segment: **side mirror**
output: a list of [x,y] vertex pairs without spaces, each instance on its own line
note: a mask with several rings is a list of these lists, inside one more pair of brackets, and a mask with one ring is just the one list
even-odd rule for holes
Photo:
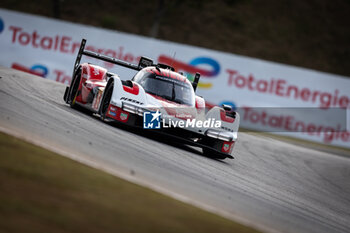
[[222,104],[222,108],[226,111],[232,111],[232,106],[224,104]]
[[236,118],[236,113],[237,112],[233,111],[232,106],[224,104],[223,103],[222,107],[225,111],[227,117],[228,116],[234,118]]

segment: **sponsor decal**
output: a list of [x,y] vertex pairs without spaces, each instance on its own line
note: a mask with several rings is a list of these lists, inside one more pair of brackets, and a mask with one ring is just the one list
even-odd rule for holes
[[[262,129],[266,132],[299,132],[322,139],[323,143],[331,143],[336,140],[346,142],[350,142],[350,133],[347,128],[346,110],[340,108],[336,109],[330,109],[328,110],[316,108],[312,109],[302,108],[291,108],[287,112],[288,108],[259,108],[243,107],[239,109],[242,117],[242,124],[244,124],[250,128]],[[336,120],[333,122],[326,118],[326,121],[322,121],[316,117],[322,114],[326,116],[330,115]],[[304,118],[307,116],[312,116],[309,118]],[[292,115],[296,113],[296,116]],[[297,117],[298,115],[303,117]],[[330,112],[326,115],[329,110]]]
[[12,37],[11,42],[14,44],[19,44],[23,46],[30,45],[35,48],[40,48],[46,50],[50,50],[59,51],[65,53],[74,53],[78,50],[80,46],[80,42],[76,42],[72,44],[72,38],[67,36],[62,36],[58,35],[54,36],[45,36],[40,34],[35,30],[31,33],[23,30],[23,28],[15,26],[10,26],[9,29],[12,33]]
[[226,130],[224,131],[234,132],[233,129],[231,129],[227,127],[221,126],[221,129]]
[[160,129],[161,125],[160,122],[160,118],[161,114],[158,110],[155,112],[144,112],[143,119],[143,128],[146,129]]
[[123,122],[124,121],[128,119],[128,114],[126,113],[121,112],[120,114],[120,118]]
[[117,116],[118,109],[112,105],[109,105],[108,114],[109,115],[115,117]]
[[[209,78],[216,78],[217,76],[220,72],[221,68],[219,63],[215,60],[211,58],[207,57],[199,57],[195,58],[189,62],[189,64],[174,59],[170,57],[168,57],[164,55],[160,55],[158,59],[160,63],[172,64],[172,66],[176,69],[174,70],[185,72],[186,75],[189,80],[192,81],[194,80],[194,75],[197,71],[198,72],[200,73],[202,77]],[[203,82],[203,80],[201,80],[198,85],[199,88],[210,88],[214,85],[213,84],[209,82]],[[208,67],[212,68],[210,70],[201,68],[204,66],[204,67]]]
[[136,100],[134,99],[129,98],[125,97],[121,97],[120,100],[122,101],[126,101],[138,104],[138,105],[142,105],[145,103]]
[[272,95],[283,98],[287,98],[311,103],[317,103],[322,108],[327,109],[331,107],[350,108],[350,98],[346,95],[340,95],[339,90],[335,89],[332,91],[324,91],[318,90],[316,86],[314,87],[311,86],[307,87],[298,86],[290,83],[287,80],[279,78],[263,79],[256,78],[252,73],[246,76],[238,72],[237,70],[227,69],[226,71],[228,75],[227,84],[228,87],[234,87],[238,89],[245,89],[253,92]]
[[110,110],[109,113],[111,116],[116,116],[116,113]]
[[234,142],[233,141],[231,142],[224,142],[221,149],[221,152],[226,153],[231,153],[232,151]]
[[229,149],[229,145],[228,144],[224,144],[223,146],[223,150],[226,151],[230,150]]
[[[79,49],[81,41],[74,40],[71,36],[60,34],[53,35],[49,35],[41,28],[37,28],[40,30],[27,31],[24,27],[12,25],[8,27],[11,34],[11,44],[17,44],[23,46],[29,46],[33,48],[45,50],[49,51],[53,51],[68,54],[76,54]],[[125,51],[124,46],[119,46],[117,49],[103,48],[98,47],[88,44],[85,49],[112,57],[116,58],[132,63],[138,63],[140,56],[135,55],[130,52]],[[0,34],[4,28],[4,24],[0,17]],[[113,64],[106,62],[105,65],[110,68],[114,66]]]

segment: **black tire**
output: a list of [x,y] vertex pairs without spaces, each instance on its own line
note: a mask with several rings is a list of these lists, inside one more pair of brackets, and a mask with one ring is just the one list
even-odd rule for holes
[[106,117],[106,114],[109,106],[113,91],[113,81],[111,81],[107,86],[105,90],[102,98],[100,107],[99,112],[100,115],[103,121]]
[[227,158],[227,156],[225,155],[223,155],[217,152],[213,149],[206,148],[202,148],[203,154],[205,156],[210,158],[222,160]]
[[72,80],[70,87],[70,92],[68,98],[68,102],[70,105],[70,106],[74,108],[77,107],[76,102],[75,103],[76,98],[79,94],[78,95],[79,89],[78,91],[81,78],[81,67],[79,67]]

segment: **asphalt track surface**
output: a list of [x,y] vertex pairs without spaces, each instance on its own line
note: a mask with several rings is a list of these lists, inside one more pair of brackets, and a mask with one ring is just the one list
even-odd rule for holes
[[[202,156],[199,149],[181,145],[166,137],[141,135],[138,131],[111,126],[88,114],[76,111],[65,104],[62,98],[65,85],[6,68],[0,68],[0,129],[53,149],[78,160],[95,166],[185,201],[268,232],[350,232],[350,159],[348,158],[297,146],[266,137],[259,137],[241,132],[235,148],[235,159],[220,161]],[[162,142],[157,141],[157,137],[162,138]]]

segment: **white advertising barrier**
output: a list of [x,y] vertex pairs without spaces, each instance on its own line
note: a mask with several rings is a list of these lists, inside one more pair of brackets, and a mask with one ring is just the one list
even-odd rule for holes
[[[261,60],[197,47],[180,44],[114,31],[66,22],[58,20],[0,9],[0,65],[14,68],[36,74],[46,78],[69,84],[71,77],[73,65],[82,37],[87,39],[86,49],[94,51],[130,62],[137,63],[140,56],[146,56],[156,61],[174,66],[178,71],[182,71],[190,80],[195,72],[201,72],[201,80],[198,90],[198,94],[205,97],[208,103],[217,104],[226,103],[238,107],[241,113],[241,126],[271,132],[282,132],[297,137],[319,142],[346,147],[350,147],[349,116],[350,100],[350,79],[345,77]],[[124,79],[130,79],[136,72],[89,58],[82,60],[105,66],[118,74]]]

